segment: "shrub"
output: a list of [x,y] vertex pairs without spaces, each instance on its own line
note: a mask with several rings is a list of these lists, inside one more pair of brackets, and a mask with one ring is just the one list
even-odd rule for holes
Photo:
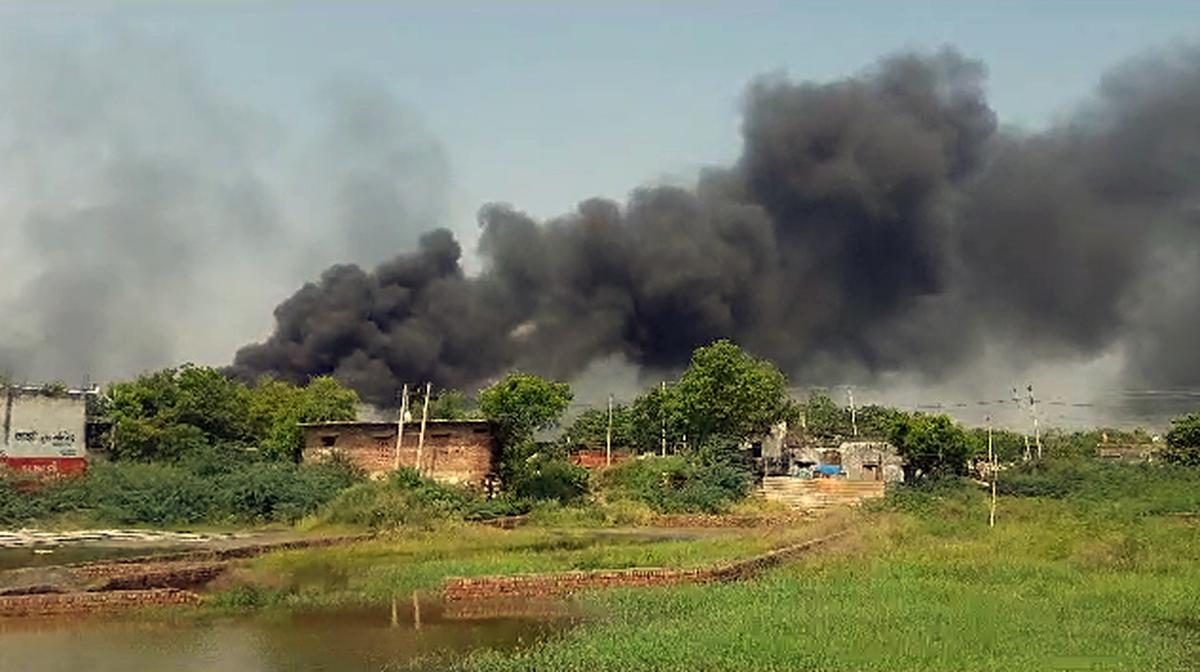
[[1101,462],[1093,460],[1046,460],[1027,464],[1000,473],[997,489],[1001,495],[1068,499],[1087,505],[1121,503],[1121,512],[1128,514],[1149,514],[1200,511],[1200,470],[1168,464],[1126,464]]
[[745,497],[749,490],[750,480],[745,472],[732,465],[719,462],[704,465],[694,458],[676,455],[668,457],[648,457],[628,462],[604,472],[602,477],[610,493],[610,499],[629,499],[646,503],[657,511],[674,513],[693,512],[717,513],[726,511],[732,503]]
[[60,514],[84,514],[99,521],[114,524],[147,524],[160,526],[203,523],[248,522],[292,522],[316,510],[359,479],[359,474],[344,464],[299,465],[262,461],[236,452],[230,466],[219,467],[215,456],[198,453],[195,460],[184,464],[154,464],[122,462],[92,464],[86,476],[55,482],[25,484],[10,477],[0,478],[0,522],[7,524],[26,524]]
[[554,500],[564,504],[569,504],[583,499],[588,494],[589,474],[586,469],[572,464],[563,459],[551,458],[547,459],[536,459],[518,471],[509,487],[512,494],[519,499],[542,500]]
[[462,519],[475,497],[468,490],[439,483],[422,477],[414,469],[406,468],[392,473],[385,479],[358,484],[342,492],[325,506],[322,517],[326,522],[362,525],[377,529],[405,526],[431,526],[438,522],[453,519]]
[[1200,467],[1200,414],[1190,414],[1183,417],[1172,420],[1172,427],[1166,436],[1167,444],[1162,453],[1164,459],[1171,463],[1185,466]]

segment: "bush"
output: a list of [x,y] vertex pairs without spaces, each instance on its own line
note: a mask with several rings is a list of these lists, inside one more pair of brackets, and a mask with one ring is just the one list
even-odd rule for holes
[[316,465],[299,465],[259,461],[244,455],[231,460],[231,466],[219,467],[212,454],[188,466],[121,462],[91,464],[85,476],[54,482],[34,483],[18,481],[11,477],[0,478],[0,524],[28,524],[61,514],[83,514],[99,522],[119,525],[144,524],[161,526],[186,524],[240,522],[244,523],[291,522],[313,512],[360,478],[356,471],[339,462]]
[[699,512],[716,513],[727,511],[732,503],[745,497],[749,492],[750,480],[746,472],[732,465],[721,463],[702,464],[694,458],[676,455],[668,457],[648,457],[628,462],[604,472],[602,477],[612,499],[629,499],[646,503],[657,511],[671,513]]
[[1171,463],[1191,467],[1200,467],[1200,414],[1190,414],[1183,417],[1172,420],[1172,428],[1167,435],[1167,444],[1162,453],[1164,459]]
[[536,459],[518,471],[509,487],[512,494],[519,499],[540,500],[554,500],[564,504],[574,503],[584,498],[588,494],[589,474],[586,469],[572,464],[563,459]]
[[466,489],[443,484],[421,477],[414,469],[405,468],[391,474],[386,479],[358,484],[341,493],[325,506],[321,516],[326,522],[369,526],[372,530],[404,526],[431,526],[438,522],[463,518],[474,500],[474,495]]

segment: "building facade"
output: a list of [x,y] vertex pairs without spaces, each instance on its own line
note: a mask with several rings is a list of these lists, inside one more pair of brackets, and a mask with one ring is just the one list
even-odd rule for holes
[[87,392],[28,386],[2,386],[0,390],[0,403],[4,404],[0,412],[0,463],[10,469],[53,476],[86,472],[86,424]]
[[904,462],[894,446],[885,441],[871,440],[815,440],[800,433],[789,432],[786,423],[779,423],[758,444],[766,476],[792,476],[809,477],[823,473],[835,473],[846,480],[863,481],[903,482],[904,478]]
[[405,423],[401,445],[397,446],[398,425],[394,422],[371,422],[349,421],[303,424],[304,441],[303,460],[307,462],[327,459],[336,452],[343,454],[372,477],[379,477],[391,471],[397,466],[418,468],[421,473],[442,482],[462,485],[485,490],[495,480],[500,446],[490,423],[478,420],[457,421],[429,420],[422,443],[419,422]]

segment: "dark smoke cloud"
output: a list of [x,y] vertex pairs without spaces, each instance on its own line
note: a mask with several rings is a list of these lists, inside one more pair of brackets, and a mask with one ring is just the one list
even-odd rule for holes
[[[337,266],[276,309],[277,329],[267,341],[240,350],[233,369],[245,376],[272,374],[294,379],[325,372],[339,375],[376,401],[390,401],[399,382],[431,379],[438,385],[474,384],[514,366],[571,377],[597,358],[619,356],[644,367],[678,368],[695,345],[726,336],[807,376],[862,376],[909,370],[935,379],[963,366],[986,349],[1009,348],[1031,358],[1091,358],[1120,346],[1130,349],[1130,363],[1144,379],[1200,383],[1200,361],[1181,369],[1157,345],[1180,346],[1195,329],[1196,270],[1180,248],[1195,249],[1200,159],[1200,59],[1195,51],[1169,53],[1130,64],[1107,77],[1096,99],[1069,121],[1033,135],[1000,129],[984,95],[984,65],[949,50],[931,55],[905,54],[885,59],[860,75],[830,84],[794,83],[777,76],[753,82],[745,98],[742,157],[732,166],[706,172],[693,190],[652,186],[637,189],[625,204],[593,199],[563,217],[540,223],[507,206],[489,205],[480,211],[482,274],[464,277],[457,246],[445,231],[428,234],[418,250],[368,272],[352,266]],[[1170,297],[1155,289],[1155,281],[1177,288]]]
[[0,264],[5,270],[0,292],[0,372],[28,379],[110,379],[188,359],[219,362],[238,344],[262,330],[262,310],[309,274],[311,267],[338,259],[374,263],[383,258],[378,250],[406,246],[440,214],[448,168],[437,146],[379,85],[342,81],[322,92],[328,107],[325,128],[313,139],[292,140],[270,116],[244,108],[215,90],[187,51],[119,30],[71,45],[0,33],[0,204],[5,216]]

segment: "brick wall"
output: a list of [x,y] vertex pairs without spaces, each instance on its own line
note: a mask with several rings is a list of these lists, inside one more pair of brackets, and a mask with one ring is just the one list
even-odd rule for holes
[[188,591],[173,589],[155,589],[106,592],[85,592],[27,595],[0,597],[0,617],[16,617],[113,611],[136,608],[199,604],[201,598],[196,594]]
[[643,568],[618,570],[581,571],[503,576],[457,577],[447,579],[443,587],[443,599],[448,602],[464,600],[559,596],[591,590],[621,587],[641,587],[704,583],[747,579],[782,563],[793,560],[818,547],[846,535],[845,530],[827,536],[773,550],[747,559],[690,569]]
[[[437,480],[482,488],[495,469],[499,448],[491,424],[481,421],[430,421],[427,425],[421,459],[421,471]],[[324,459],[336,451],[342,452],[371,475],[379,475],[392,470],[395,463],[397,427],[395,423],[356,422],[305,425],[303,459],[307,461]],[[406,423],[399,458],[400,466],[416,467],[420,422]]]
[[[574,464],[589,469],[597,469],[606,467],[608,460],[605,448],[585,448],[572,451],[569,460]],[[628,451],[613,449],[611,456],[611,464],[616,465],[633,459],[634,455]]]

